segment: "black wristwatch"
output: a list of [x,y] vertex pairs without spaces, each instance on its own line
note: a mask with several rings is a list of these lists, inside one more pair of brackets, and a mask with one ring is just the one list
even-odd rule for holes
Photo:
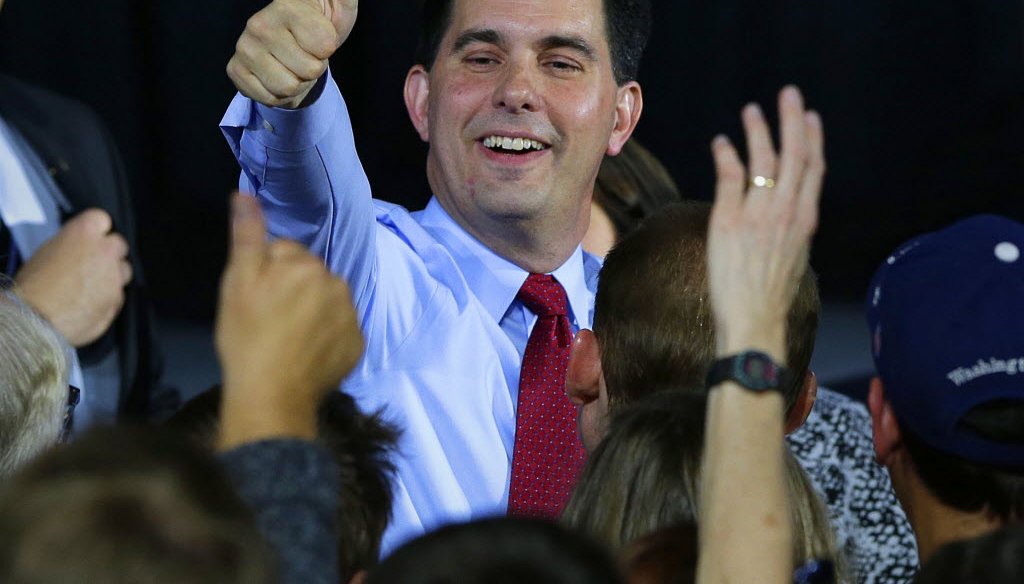
[[755,351],[748,351],[717,360],[710,369],[706,379],[706,385],[708,389],[712,388],[726,381],[733,381],[745,388],[755,392],[780,391],[787,386],[790,376],[786,368],[778,364],[767,354]]

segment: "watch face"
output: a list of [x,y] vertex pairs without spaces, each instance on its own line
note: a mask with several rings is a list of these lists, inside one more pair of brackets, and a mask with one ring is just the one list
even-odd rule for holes
[[776,364],[768,355],[755,351],[748,351],[721,359],[714,364],[709,372],[706,383],[709,388],[727,380],[731,380],[746,388],[756,391],[780,390],[786,376],[785,369]]
[[749,355],[744,361],[743,366],[745,375],[752,378],[764,381],[764,380],[775,381],[777,372],[774,363],[767,361],[760,357],[755,355]]
[[735,371],[735,380],[740,384],[752,390],[762,391],[778,387],[778,370],[774,363],[765,355],[755,352],[747,352],[738,356]]

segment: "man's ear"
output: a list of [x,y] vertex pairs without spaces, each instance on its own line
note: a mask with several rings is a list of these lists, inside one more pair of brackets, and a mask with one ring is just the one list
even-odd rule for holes
[[615,116],[615,123],[608,144],[606,154],[610,156],[617,156],[632,134],[640,118],[643,107],[643,95],[638,82],[632,81],[618,88]]
[[404,88],[404,99],[408,114],[412,123],[423,142],[429,142],[429,125],[428,121],[429,103],[429,74],[422,65],[416,65],[408,72]]
[[785,434],[790,434],[798,429],[803,425],[813,408],[817,395],[818,384],[816,376],[812,370],[808,369],[804,379],[803,384],[797,399],[787,416],[785,428]]
[[872,420],[872,428],[874,445],[877,461],[884,466],[890,466],[894,463],[899,452],[902,448],[901,434],[895,414],[884,393],[884,387],[880,378],[876,376],[871,379],[868,400],[868,406]]
[[582,329],[576,334],[571,351],[567,370],[566,391],[571,400],[578,405],[587,405],[599,398],[602,372],[599,343],[592,330]]

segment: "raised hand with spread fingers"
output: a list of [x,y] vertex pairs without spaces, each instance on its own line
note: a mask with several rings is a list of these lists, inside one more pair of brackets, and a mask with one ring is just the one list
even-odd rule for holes
[[[764,353],[776,364],[785,363],[786,315],[808,261],[810,241],[818,222],[818,203],[825,169],[822,125],[818,114],[805,110],[803,99],[796,87],[786,87],[779,95],[781,154],[776,151],[764,116],[756,105],[747,106],[742,114],[747,139],[749,163],[746,169],[728,138],[717,137],[712,146],[718,179],[708,238],[708,272],[712,311],[716,322],[718,358],[728,358],[749,350]],[[709,399],[704,461],[699,582],[792,582],[792,550],[782,455],[783,399],[778,391],[756,392],[732,380],[714,386]]]

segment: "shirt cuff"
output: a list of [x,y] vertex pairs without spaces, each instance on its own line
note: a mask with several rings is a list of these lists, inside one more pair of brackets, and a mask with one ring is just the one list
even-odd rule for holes
[[229,106],[220,125],[229,137],[236,131],[243,129],[262,145],[273,150],[296,152],[308,149],[320,142],[332,127],[339,112],[345,112],[347,106],[329,69],[317,82],[310,92],[317,97],[303,108],[289,109],[266,106],[238,93]]

